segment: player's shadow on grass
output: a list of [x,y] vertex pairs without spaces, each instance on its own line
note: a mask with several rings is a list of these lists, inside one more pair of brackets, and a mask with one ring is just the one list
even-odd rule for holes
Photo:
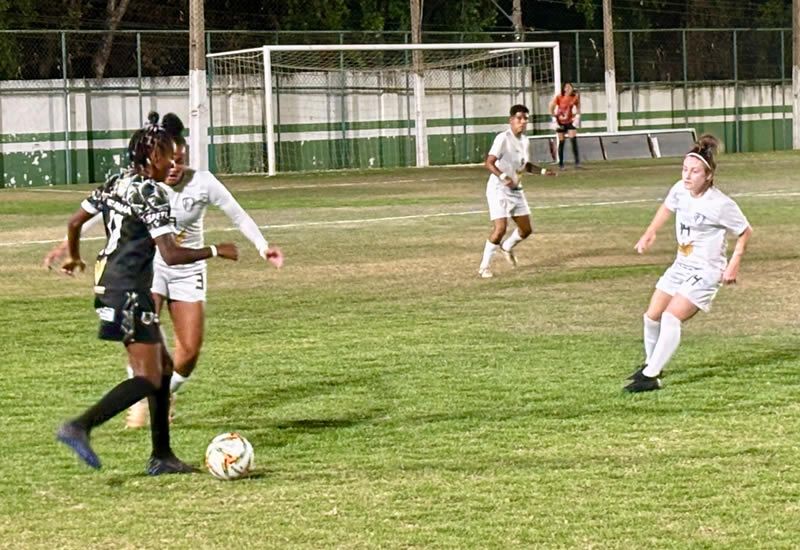
[[[758,351],[736,351],[713,358],[701,363],[691,364],[672,369],[666,374],[673,375],[676,382],[685,385],[701,382],[714,377],[729,376],[743,370],[749,371],[748,376],[751,381],[759,379],[755,370],[783,362],[797,362],[800,357],[800,348],[793,347]],[[782,377],[781,371],[776,369],[763,370],[764,379],[774,380],[776,376]],[[794,369],[788,369],[785,374],[789,374]]]

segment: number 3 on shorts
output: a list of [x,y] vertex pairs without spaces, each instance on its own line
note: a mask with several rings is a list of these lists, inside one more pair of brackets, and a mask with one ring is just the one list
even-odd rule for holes
[[199,290],[203,290],[204,288],[204,274],[200,273],[196,275],[196,284],[195,289]]

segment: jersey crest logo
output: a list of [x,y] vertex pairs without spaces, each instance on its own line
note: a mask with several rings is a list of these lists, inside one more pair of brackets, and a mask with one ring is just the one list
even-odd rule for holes
[[693,243],[689,243],[683,244],[679,244],[678,247],[678,252],[683,255],[685,256],[689,256],[693,251]]
[[191,197],[184,197],[181,202],[184,210],[187,211],[191,211],[194,207],[196,203],[195,199]]

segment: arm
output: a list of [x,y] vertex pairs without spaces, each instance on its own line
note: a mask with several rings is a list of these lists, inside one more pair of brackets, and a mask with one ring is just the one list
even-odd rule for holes
[[283,265],[283,255],[280,249],[276,247],[270,247],[267,241],[262,234],[258,226],[236,200],[227,188],[218,180],[209,174],[211,177],[209,187],[209,197],[212,203],[219,207],[238,228],[243,235],[257,248],[260,256],[279,268]]
[[80,242],[81,230],[84,224],[92,218],[93,214],[88,212],[81,207],[73,215],[68,222],[67,231],[67,245],[68,257],[61,267],[62,272],[68,275],[73,275],[76,269],[82,272],[85,268],[85,264],[80,257]]
[[662,203],[648,227],[635,245],[635,250],[640,254],[642,254],[651,247],[655,241],[657,232],[669,219],[672,212]]
[[529,173],[533,174],[537,174],[549,176],[557,176],[557,173],[544,167],[538,165],[534,163],[528,162],[525,166],[525,170]]
[[[64,240],[48,252],[43,261],[44,266],[48,269],[52,269],[53,265],[61,260],[68,253],[68,238],[65,236]],[[85,234],[90,229],[102,220],[102,215],[98,213],[85,223],[83,225],[81,229],[81,235]]]
[[515,185],[510,175],[506,174],[499,169],[496,165],[497,157],[489,153],[484,164],[488,171],[498,177],[502,181],[504,185],[511,187]]
[[742,258],[746,249],[747,244],[753,233],[753,228],[748,226],[743,233],[740,234],[737,240],[734,250],[727,267],[722,276],[722,281],[724,285],[736,283],[736,281]]
[[238,250],[235,244],[231,243],[222,243],[198,249],[185,248],[178,245],[172,232],[162,234],[154,238],[154,240],[163,259],[168,265],[187,264],[217,256],[235,261],[238,260]]

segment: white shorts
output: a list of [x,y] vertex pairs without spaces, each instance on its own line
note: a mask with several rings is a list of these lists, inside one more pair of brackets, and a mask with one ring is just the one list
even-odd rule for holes
[[527,202],[524,191],[513,191],[493,185],[489,185],[486,190],[486,194],[489,210],[491,220],[513,217],[530,215],[531,211]]
[[167,268],[162,268],[155,264],[153,281],[151,289],[153,293],[161,295],[172,301],[191,302],[206,302],[207,277],[207,271],[204,265],[202,271],[193,271],[189,273],[185,273]]
[[672,296],[679,294],[687,299],[705,313],[709,311],[713,300],[721,286],[721,280],[722,272],[689,267],[676,262],[668,268],[656,284],[656,288]]

